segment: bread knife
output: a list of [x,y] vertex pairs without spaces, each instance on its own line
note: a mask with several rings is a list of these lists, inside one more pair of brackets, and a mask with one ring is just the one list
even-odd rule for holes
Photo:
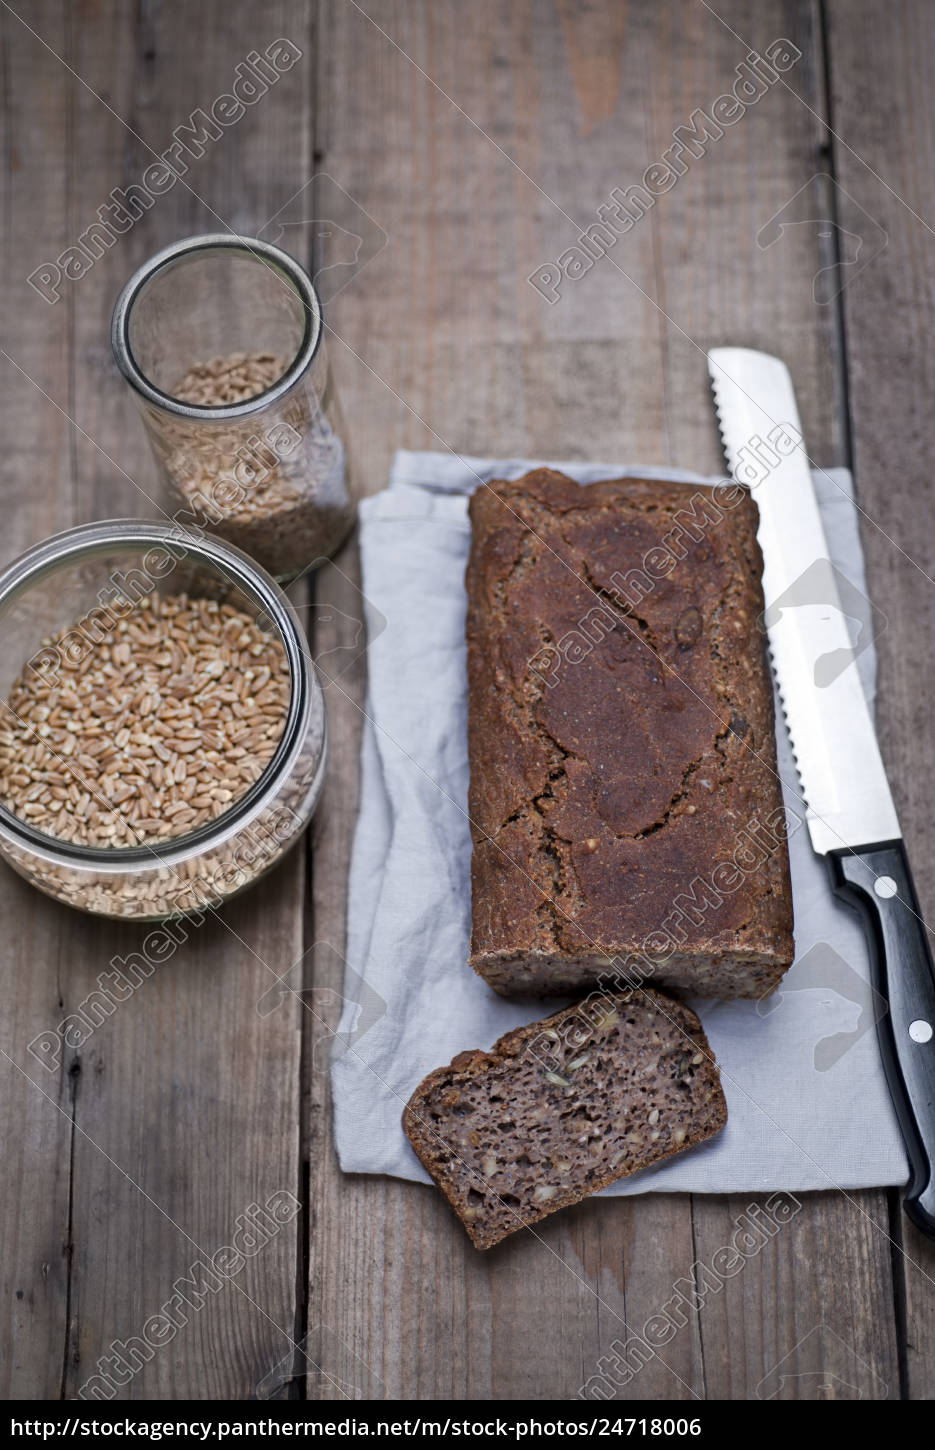
[[910,1219],[925,1235],[935,1235],[935,969],[872,719],[860,681],[837,575],[829,556],[789,371],[779,358],[744,348],[715,348],[707,356],[726,460],[733,478],[748,487],[758,506],[767,640],[806,807],[806,821],[813,849],[828,860],[835,893],[862,913],[870,943],[875,987],[887,1005],[876,1023],[886,1076],[910,1161],[911,1173],[903,1204]]

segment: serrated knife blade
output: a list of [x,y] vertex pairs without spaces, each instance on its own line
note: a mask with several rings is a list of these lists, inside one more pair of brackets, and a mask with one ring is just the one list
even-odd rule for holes
[[814,849],[829,860],[835,892],[862,912],[870,941],[876,987],[889,1006],[877,1024],[884,1067],[912,1168],[903,1206],[920,1229],[935,1239],[935,969],[871,716],[856,667],[854,649],[817,502],[790,375],[780,359],[750,349],[723,347],[708,352],[709,369],[726,457],[733,477],[750,488],[759,510],[758,537],[763,555],[764,620],[770,653],[807,808],[807,824]]
[[835,571],[830,559],[805,448],[791,378],[785,364],[775,357],[741,348],[718,348],[708,354],[713,392],[728,464],[735,479],[750,486],[761,515],[758,536],[764,559],[763,582],[767,638],[807,808],[807,822],[814,849],[821,854],[844,847],[858,847],[898,838],[900,831],[872,720],[855,663],[854,649]]

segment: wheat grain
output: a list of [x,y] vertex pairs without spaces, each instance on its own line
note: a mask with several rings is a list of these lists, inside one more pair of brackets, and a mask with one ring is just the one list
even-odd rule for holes
[[[279,578],[296,574],[316,559],[330,555],[346,534],[354,516],[345,481],[344,445],[325,415],[323,404],[306,380],[267,410],[244,418],[193,421],[163,412],[151,415],[151,436],[171,487],[199,524],[243,548]],[[286,372],[286,361],[270,352],[235,353],[194,364],[171,388],[176,400],[204,407],[238,405],[266,391]]]
[[[145,596],[87,648],[81,660],[69,662],[67,675],[24,670],[12,689],[0,722],[0,800],[15,814],[57,839],[89,846],[126,847],[169,841],[215,819],[252,786],[274,755],[288,714],[291,686],[288,663],[281,640],[263,633],[247,613],[212,600],[153,595]],[[53,649],[75,632],[73,626],[51,640]]]

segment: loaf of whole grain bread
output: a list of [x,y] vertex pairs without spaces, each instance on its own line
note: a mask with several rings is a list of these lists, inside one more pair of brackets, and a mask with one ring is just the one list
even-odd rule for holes
[[526,1025],[502,1037],[490,1052],[461,1052],[449,1066],[431,1072],[414,1092],[403,1114],[403,1126],[416,1152],[464,1224],[475,1246],[484,1250],[511,1233],[581,1199],[612,1182],[687,1149],[716,1134],[726,1123],[727,1111],[717,1068],[698,1018],[682,1004],[650,989],[607,995],[595,994],[543,1021]]
[[774,989],[794,957],[786,823],[776,768],[773,700],[759,617],[763,608],[755,503],[738,488],[715,490],[684,483],[624,479],[581,486],[559,473],[541,468],[516,481],[480,486],[471,499],[472,542],[467,573],[470,793],[472,832],[472,965],[500,993],[562,994],[646,979],[684,991],[724,997],[761,996]]

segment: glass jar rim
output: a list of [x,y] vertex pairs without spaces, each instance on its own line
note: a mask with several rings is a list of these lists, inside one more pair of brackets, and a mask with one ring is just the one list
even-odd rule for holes
[[[131,276],[118,297],[112,317],[111,336],[113,355],[120,372],[139,395],[164,412],[189,419],[224,421],[248,417],[284,397],[300,380],[314,361],[323,337],[323,320],[320,300],[310,276],[296,259],[271,243],[231,233],[211,233],[186,238],[171,244],[153,255]],[[236,404],[214,405],[183,402],[155,385],[139,365],[130,343],[130,323],[134,306],[144,288],[164,270],[189,256],[218,249],[239,252],[246,258],[284,273],[296,291],[304,312],[304,333],[296,353],[283,374],[271,385],[252,397]]]
[[303,729],[316,701],[321,711],[321,745],[315,775],[323,770],[327,747],[325,711],[321,692],[296,613],[282,590],[266,571],[237,546],[213,537],[194,538],[156,521],[126,518],[100,521],[64,530],[32,546],[0,572],[0,618],[5,607],[40,579],[56,571],[62,564],[123,547],[153,549],[168,545],[215,569],[250,595],[276,627],[286,652],[291,682],[289,711],[277,749],[255,782],[220,815],[194,830],[156,843],[124,847],[92,847],[61,839],[36,829],[0,802],[0,838],[53,865],[103,870],[111,874],[161,866],[172,867],[222,845],[238,835],[274,801],[280,784],[288,775],[303,747]]

